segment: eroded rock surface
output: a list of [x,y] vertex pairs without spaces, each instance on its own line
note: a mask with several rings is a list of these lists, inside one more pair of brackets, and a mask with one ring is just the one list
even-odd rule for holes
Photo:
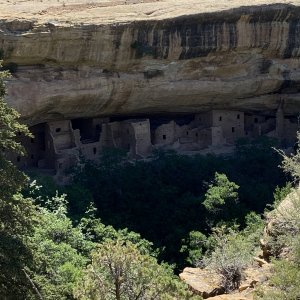
[[256,112],[274,115],[280,99],[284,99],[284,113],[296,116],[300,110],[299,86],[300,80],[299,58],[300,44],[300,15],[299,0],[288,5],[284,4],[265,5],[273,2],[260,0],[253,1],[259,6],[245,7],[247,1],[222,1],[212,4],[207,1],[170,1],[114,1],[98,1],[88,4],[67,1],[63,3],[51,1],[40,2],[26,1],[5,2],[1,0],[0,25],[0,52],[14,75],[8,86],[9,93],[8,101],[21,112],[23,118],[31,125],[46,121],[99,116],[174,113],[191,113],[218,108]]
[[182,281],[184,281],[195,294],[200,295],[205,299],[206,298],[216,296],[224,293],[224,289],[220,285],[220,276],[211,270],[198,268],[192,268],[187,267],[183,271],[179,276]]
[[244,278],[239,287],[239,289],[229,294],[224,294],[224,290],[220,284],[220,277],[215,271],[205,268],[206,269],[194,268],[185,268],[181,274],[179,275],[181,280],[188,284],[189,288],[196,294],[201,295],[204,299],[215,300],[252,300],[253,298],[255,289],[257,284],[260,285],[264,284],[269,278],[271,274],[272,265],[265,262],[262,266],[256,263],[244,270]]

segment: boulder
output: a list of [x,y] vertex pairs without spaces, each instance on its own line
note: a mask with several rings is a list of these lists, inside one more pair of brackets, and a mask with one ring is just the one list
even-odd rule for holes
[[200,295],[205,299],[213,296],[220,295],[224,293],[224,289],[219,285],[220,280],[220,276],[219,276],[214,272],[210,270],[206,269],[194,268],[185,268],[181,274],[179,275],[180,279],[187,283],[189,287],[195,294]]

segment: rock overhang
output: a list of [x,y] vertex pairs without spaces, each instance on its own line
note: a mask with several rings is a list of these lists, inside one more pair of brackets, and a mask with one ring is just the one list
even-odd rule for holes
[[[81,16],[76,16],[77,3],[68,1],[64,4],[49,1],[38,5],[28,15],[24,13],[25,4],[17,1],[15,11],[4,21],[5,12],[10,10],[8,3],[2,6],[0,32],[0,47],[3,51],[6,64],[13,67],[14,74],[8,85],[8,102],[19,110],[24,120],[31,124],[52,120],[97,116],[184,113],[193,113],[214,108],[220,109],[225,108],[274,114],[280,100],[284,97],[286,114],[295,115],[300,111],[300,100],[298,90],[300,82],[299,54],[300,48],[300,10],[298,1],[273,4],[269,1],[254,1],[252,6],[246,7],[247,1],[220,2],[209,6],[207,1],[166,1],[122,5],[123,2],[110,2],[81,7]],[[99,11],[98,18],[90,17],[94,11]],[[68,19],[68,9],[73,12],[73,19]],[[153,13],[145,13],[151,8]],[[62,7],[59,12],[55,7]],[[39,9],[43,6],[43,14]]]

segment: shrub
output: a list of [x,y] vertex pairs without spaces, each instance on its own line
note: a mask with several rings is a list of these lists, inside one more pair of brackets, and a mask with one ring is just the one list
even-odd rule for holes
[[141,254],[136,246],[130,242],[107,240],[100,244],[98,249],[92,254],[92,263],[87,267],[83,281],[79,283],[75,290],[75,298],[84,300],[88,299],[92,300],[96,299],[111,300],[121,300],[141,299],[145,300],[166,299],[201,299],[198,297],[194,297],[188,291],[186,286],[172,275],[172,270],[165,265],[159,265],[154,257],[149,255]]
[[238,288],[243,277],[243,269],[251,263],[252,253],[254,248],[250,241],[246,238],[234,228],[221,227],[215,229],[213,234],[215,241],[216,245],[214,250],[209,257],[204,260],[205,265],[215,270],[221,277],[221,285],[225,290],[226,292],[230,292]]

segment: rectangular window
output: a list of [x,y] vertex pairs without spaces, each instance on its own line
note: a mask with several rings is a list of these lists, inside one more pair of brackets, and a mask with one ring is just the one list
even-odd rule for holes
[[220,116],[219,119],[219,121],[222,121],[222,116]]
[[163,135],[163,140],[166,140],[166,135]]
[[237,117],[237,119],[240,119],[240,114],[238,114]]
[[236,132],[235,131],[235,127],[232,127],[232,133]]

